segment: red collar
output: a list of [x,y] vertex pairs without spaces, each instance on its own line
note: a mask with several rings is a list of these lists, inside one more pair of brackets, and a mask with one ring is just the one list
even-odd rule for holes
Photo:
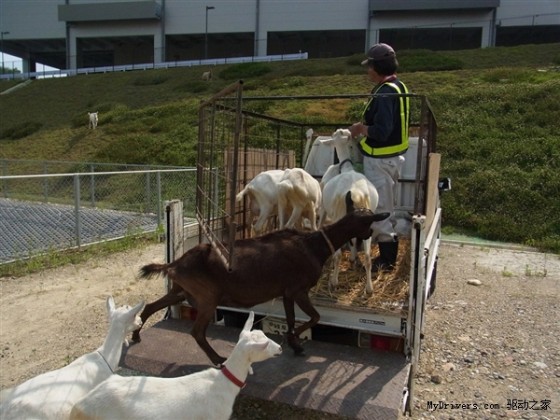
[[245,382],[243,382],[236,377],[229,371],[225,365],[221,368],[222,373],[234,384],[240,388],[242,388],[245,386]]

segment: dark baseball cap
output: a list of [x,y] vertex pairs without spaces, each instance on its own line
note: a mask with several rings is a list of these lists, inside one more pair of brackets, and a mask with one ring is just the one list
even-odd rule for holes
[[380,61],[395,57],[396,56],[395,52],[392,47],[387,44],[383,43],[374,44],[367,52],[367,59],[361,62],[362,66],[368,63],[368,61]]

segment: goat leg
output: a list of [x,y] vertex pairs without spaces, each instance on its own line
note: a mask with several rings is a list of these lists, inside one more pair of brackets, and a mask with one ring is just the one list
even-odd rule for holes
[[299,338],[295,333],[295,313],[294,300],[285,296],[284,295],[283,302],[285,312],[288,332],[286,334],[287,341],[289,346],[294,350],[294,355],[299,355],[303,353],[304,349]]
[[168,306],[172,305],[177,304],[185,300],[185,296],[181,288],[173,284],[172,289],[165,295],[159,299],[145,306],[140,316],[142,321],[142,325],[138,329],[133,332],[132,339],[133,342],[141,342],[140,331],[148,318],[153,314],[158,311]]
[[317,310],[313,306],[307,293],[302,292],[297,296],[295,301],[300,308],[304,313],[310,317],[310,320],[295,328],[294,333],[297,337],[304,331],[311,328],[317,324],[320,319],[320,315]]
[[[297,296],[295,301],[304,313],[310,316],[310,320],[306,322],[294,329],[295,322],[290,329],[290,324],[288,324],[288,344],[293,348],[296,355],[303,353],[303,347],[301,346],[301,342],[299,338],[300,334],[304,331],[311,328],[317,324],[320,318],[319,314],[312,304],[307,293],[303,292]],[[293,300],[291,306],[293,312]]]
[[197,316],[191,330],[191,334],[199,346],[206,354],[213,364],[220,366],[227,360],[221,356],[211,347],[206,338],[206,331],[208,326],[214,315],[215,306],[209,309],[207,308],[198,308]]

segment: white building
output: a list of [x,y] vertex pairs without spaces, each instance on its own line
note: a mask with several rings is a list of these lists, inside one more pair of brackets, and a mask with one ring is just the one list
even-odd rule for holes
[[472,48],[533,43],[560,42],[560,0],[223,0],[0,0],[0,31],[2,35],[0,50],[23,59],[25,71],[33,71],[37,62],[61,69],[199,59],[218,57],[257,56],[308,52],[310,58],[342,56],[363,52],[374,42],[386,42],[398,49],[421,48],[436,50]]

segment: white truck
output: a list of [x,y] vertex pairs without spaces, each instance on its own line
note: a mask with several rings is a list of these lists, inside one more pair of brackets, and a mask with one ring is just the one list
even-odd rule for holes
[[[408,153],[400,184],[398,212],[402,220],[400,242],[405,243],[399,279],[379,279],[380,286],[392,280],[399,291],[373,300],[359,296],[353,300],[335,293],[320,293],[322,279],[314,292],[312,300],[321,317],[319,324],[306,334],[305,357],[297,358],[288,353],[263,365],[253,380],[259,383],[247,388],[248,395],[356,418],[397,418],[400,414],[412,411],[415,372],[418,366],[426,302],[435,287],[441,224],[440,190],[448,188],[449,181],[440,181],[440,155],[435,152],[436,122],[427,97],[409,94],[412,116]],[[281,101],[311,103],[335,101],[351,106],[365,97],[357,95],[294,97],[242,97],[243,83],[239,82],[200,105],[197,186],[197,197],[195,213],[199,228],[198,242],[212,242],[228,265],[235,239],[248,236],[249,218],[246,203],[235,202],[235,194],[260,171],[297,166],[315,168],[334,163],[335,155],[330,155],[319,164],[310,161],[324,154],[309,135],[309,129],[325,135],[350,124],[301,121],[294,122],[257,112]],[[283,304],[280,298],[251,308],[218,307],[213,345],[219,349],[222,338],[233,328],[240,328],[248,311],[253,310],[260,318],[264,332],[279,335],[280,340],[285,329]],[[181,222],[169,223],[168,238],[174,242],[168,245],[168,259],[172,260],[185,249],[185,245],[174,240],[173,230],[182,234]],[[196,310],[184,304],[172,311],[174,317],[186,321],[196,315]],[[307,316],[298,310],[295,318],[300,321],[307,320]],[[212,330],[207,335],[212,343]],[[319,178],[323,173],[311,173]]]

